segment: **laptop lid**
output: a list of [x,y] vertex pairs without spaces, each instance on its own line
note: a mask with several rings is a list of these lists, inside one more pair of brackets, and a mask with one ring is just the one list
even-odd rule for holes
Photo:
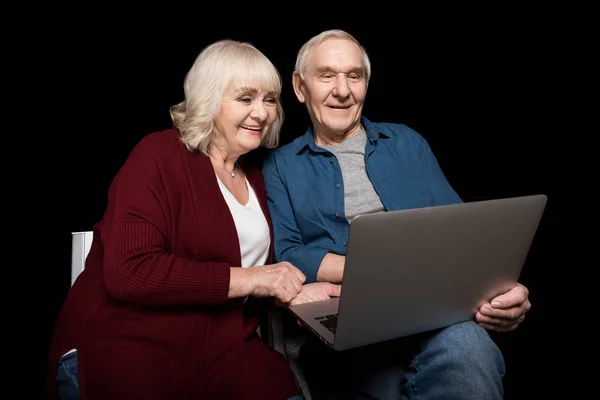
[[[472,319],[479,306],[511,288],[518,280],[547,202],[547,198],[544,194],[368,214],[356,217],[351,223],[341,296],[339,300],[338,318],[333,348],[343,350],[443,327],[455,323]],[[301,313],[308,326],[315,321],[305,315],[330,301],[326,301],[304,306]]]

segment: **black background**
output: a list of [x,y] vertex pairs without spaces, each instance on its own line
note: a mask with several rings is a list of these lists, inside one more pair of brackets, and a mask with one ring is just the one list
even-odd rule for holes
[[522,282],[529,287],[533,306],[524,323],[515,332],[494,336],[501,346],[507,362],[506,399],[544,398],[546,394],[556,395],[562,386],[553,379],[565,362],[554,344],[563,331],[558,327],[554,299],[565,283],[553,266],[565,259],[559,228],[565,216],[565,186],[568,181],[562,166],[568,151],[552,137],[563,133],[556,120],[564,110],[552,104],[562,84],[557,59],[569,52],[562,44],[562,32],[551,24],[532,24],[530,20],[492,21],[485,19],[463,23],[409,24],[401,18],[394,22],[364,25],[345,20],[306,24],[302,17],[287,24],[248,26],[239,20],[213,28],[203,26],[181,30],[156,25],[134,26],[116,21],[99,24],[82,22],[56,27],[51,40],[39,39],[48,50],[50,68],[30,72],[32,80],[45,72],[49,91],[28,101],[45,104],[45,125],[35,129],[48,129],[33,189],[36,200],[36,224],[42,231],[44,258],[37,270],[42,299],[37,306],[36,331],[40,338],[32,371],[41,389],[45,371],[46,354],[56,316],[70,285],[71,231],[89,230],[103,213],[108,185],[135,144],[148,133],[170,127],[168,107],[182,100],[184,76],[203,47],[218,39],[227,38],[251,42],[267,55],[279,70],[284,82],[282,101],[286,116],[281,139],[282,145],[304,133],[309,121],[304,106],[297,102],[290,82],[297,51],[306,40],[325,29],[342,28],[355,35],[370,54],[372,73],[363,115],[372,120],[405,123],[426,137],[450,183],[465,201],[541,193],[549,195],[548,205],[522,274]]

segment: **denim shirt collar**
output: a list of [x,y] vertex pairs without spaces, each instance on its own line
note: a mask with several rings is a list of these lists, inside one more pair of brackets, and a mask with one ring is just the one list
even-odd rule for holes
[[[302,139],[297,142],[296,154],[298,154],[306,148],[310,148],[313,152],[324,152],[325,150],[319,147],[316,143],[314,139],[312,126],[310,126],[302,137]],[[367,137],[370,141],[376,141],[380,136],[389,137],[385,133],[378,131],[374,126],[368,119],[363,116],[361,119],[361,124],[365,129]]]

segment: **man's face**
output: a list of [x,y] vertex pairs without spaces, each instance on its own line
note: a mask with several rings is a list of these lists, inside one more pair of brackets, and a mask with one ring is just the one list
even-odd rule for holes
[[299,74],[294,73],[293,79],[294,89],[299,101],[306,104],[309,113],[317,136],[335,137],[344,136],[351,136],[360,130],[360,119],[367,89],[367,83],[364,70],[362,53],[359,47],[351,41],[342,39],[329,39],[317,46],[309,56],[304,74],[304,79],[300,78]]

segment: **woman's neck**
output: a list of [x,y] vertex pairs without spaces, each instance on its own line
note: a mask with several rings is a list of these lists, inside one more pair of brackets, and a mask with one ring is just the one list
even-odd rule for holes
[[217,148],[213,148],[209,153],[209,157],[212,163],[216,168],[221,169],[225,171],[234,178],[238,164],[239,156],[227,154],[226,152]]

